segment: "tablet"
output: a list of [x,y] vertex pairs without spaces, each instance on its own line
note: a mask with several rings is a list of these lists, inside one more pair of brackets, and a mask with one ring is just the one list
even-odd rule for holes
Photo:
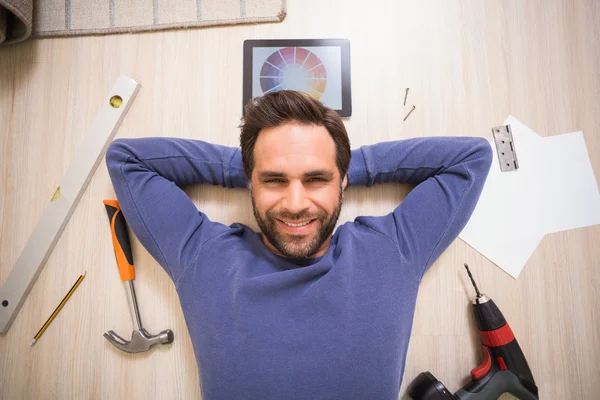
[[302,91],[321,101],[324,105],[337,111],[341,117],[351,117],[350,52],[350,44],[348,39],[278,39],[274,40],[244,40],[243,77],[243,108],[253,98],[259,97],[265,94],[281,90],[295,90]]

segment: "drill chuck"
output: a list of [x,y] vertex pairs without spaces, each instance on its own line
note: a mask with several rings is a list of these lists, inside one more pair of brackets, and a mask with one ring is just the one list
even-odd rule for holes
[[506,324],[506,320],[494,302],[487,295],[483,294],[473,299],[474,312],[477,325],[480,331],[491,331],[500,328]]

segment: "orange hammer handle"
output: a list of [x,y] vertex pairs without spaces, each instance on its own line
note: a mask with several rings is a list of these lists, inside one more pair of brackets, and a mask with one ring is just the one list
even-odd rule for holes
[[127,224],[117,200],[104,200],[103,202],[106,208],[111,226],[112,240],[121,280],[124,282],[135,279],[135,271],[133,259],[129,237],[127,228]]

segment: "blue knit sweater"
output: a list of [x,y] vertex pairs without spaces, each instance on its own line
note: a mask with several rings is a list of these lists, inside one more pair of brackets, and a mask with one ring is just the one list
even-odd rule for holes
[[264,246],[261,235],[243,224],[235,223],[228,226],[214,221],[198,209],[179,186],[199,183],[242,188],[247,185],[239,148],[211,144],[202,141],[172,138],[118,139],[110,145],[106,157],[108,170],[125,217],[138,239],[170,276],[176,287],[195,353],[204,400],[397,399],[404,369],[418,287],[424,273],[459,234],[467,222],[481,193],[492,159],[492,149],[484,138],[454,137],[436,137],[383,142],[353,150],[349,173],[349,185],[372,186],[377,183],[396,182],[418,184],[397,208],[385,216],[362,216],[337,227],[325,256],[306,260],[287,259],[276,255]]

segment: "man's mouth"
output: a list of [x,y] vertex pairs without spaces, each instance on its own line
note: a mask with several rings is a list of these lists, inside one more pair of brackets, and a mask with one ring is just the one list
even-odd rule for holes
[[287,232],[299,234],[300,233],[304,233],[310,230],[314,224],[317,219],[312,219],[303,221],[291,222],[277,219],[278,223],[283,229],[283,230]]

